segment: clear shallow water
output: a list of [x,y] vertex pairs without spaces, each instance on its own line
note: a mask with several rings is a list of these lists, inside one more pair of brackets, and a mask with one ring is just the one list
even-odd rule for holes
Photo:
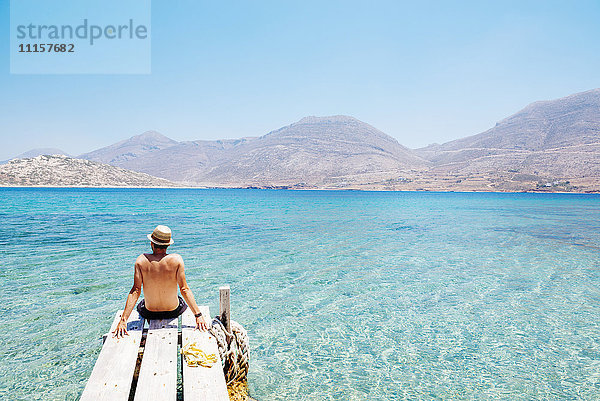
[[188,280],[199,302],[218,310],[218,285],[232,285],[232,317],[247,327],[251,341],[250,393],[260,400],[533,399],[596,399],[600,398],[600,197],[591,195],[413,193],[309,192],[245,190],[0,189],[0,309],[2,320],[0,335],[0,399],[47,400],[78,399],[100,350],[99,336],[107,330],[115,311],[122,307],[132,282],[133,260],[148,248],[145,236],[158,223],[170,225],[176,242],[172,250],[184,256]]

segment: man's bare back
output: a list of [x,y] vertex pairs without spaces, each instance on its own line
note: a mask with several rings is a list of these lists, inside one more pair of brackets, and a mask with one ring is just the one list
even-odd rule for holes
[[[114,332],[117,337],[127,336],[126,323],[143,289],[144,295],[144,308],[151,312],[173,312],[181,305],[177,292],[178,286],[183,298],[196,317],[196,325],[199,330],[207,330],[206,323],[195,301],[193,294],[186,281],[184,263],[182,257],[177,254],[167,254],[166,249],[172,242],[170,229],[165,226],[158,226],[149,237],[153,253],[139,255],[136,260],[134,268],[134,283],[128,295],[123,314]],[[166,237],[164,245],[159,240],[157,233]]]
[[179,305],[178,294],[178,281],[186,279],[178,277],[178,272],[183,273],[183,260],[180,255],[176,254],[154,255],[156,254],[142,254],[136,259],[135,268],[138,269],[142,277],[143,289],[145,300],[145,307],[150,311],[167,311],[176,309]]

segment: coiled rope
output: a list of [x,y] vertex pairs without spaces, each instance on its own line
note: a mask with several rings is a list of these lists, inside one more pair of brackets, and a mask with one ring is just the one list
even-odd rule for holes
[[216,340],[225,378],[228,388],[231,400],[248,400],[247,385],[247,377],[249,366],[249,340],[246,330],[238,323],[232,320],[231,323],[231,332],[228,332],[222,321],[216,316],[213,320],[209,328],[209,332],[213,335]]

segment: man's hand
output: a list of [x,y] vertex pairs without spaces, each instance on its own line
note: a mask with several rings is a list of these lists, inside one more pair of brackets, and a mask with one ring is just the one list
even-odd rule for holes
[[116,328],[113,332],[113,337],[122,338],[126,335],[129,335],[126,329],[127,326],[126,321],[120,320]]
[[208,329],[208,327],[205,321],[203,316],[200,316],[196,317],[196,329],[198,329],[201,331],[207,331]]

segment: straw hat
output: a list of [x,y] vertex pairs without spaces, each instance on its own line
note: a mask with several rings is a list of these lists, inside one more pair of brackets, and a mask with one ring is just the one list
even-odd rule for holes
[[158,225],[151,234],[146,235],[150,241],[157,245],[166,246],[170,245],[174,243],[173,239],[171,237],[171,231],[169,227],[162,225]]

